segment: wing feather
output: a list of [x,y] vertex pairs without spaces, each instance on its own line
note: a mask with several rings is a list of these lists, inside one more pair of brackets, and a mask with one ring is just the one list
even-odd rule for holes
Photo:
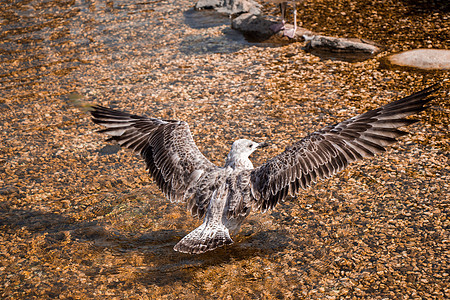
[[[147,169],[161,190],[169,200],[179,202],[187,202],[188,209],[194,214],[202,218],[208,205],[209,198],[206,194],[212,181],[205,180],[201,177],[219,168],[204,157],[195,144],[187,123],[181,121],[163,120],[130,114],[96,105],[93,105],[91,112],[93,122],[107,128],[97,131],[110,136],[109,141],[115,141],[121,146],[132,150],[140,154],[146,162]],[[195,188],[198,182],[203,181],[202,188]]]
[[430,95],[440,89],[437,84],[423,90],[378,108],[359,115],[337,124],[328,126],[307,136],[300,141],[289,147],[283,152],[252,171],[250,175],[251,192],[248,192],[254,207],[262,211],[272,208],[281,200],[285,199],[288,194],[295,195],[301,186],[304,189],[320,179],[325,179],[341,171],[353,162],[386,151],[385,147],[397,141],[397,138],[407,133],[396,128],[413,124],[417,121],[405,118],[428,108],[427,103],[433,99]]

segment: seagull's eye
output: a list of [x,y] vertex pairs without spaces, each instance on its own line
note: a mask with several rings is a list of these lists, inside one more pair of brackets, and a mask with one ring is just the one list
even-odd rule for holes
[[248,148],[252,148],[252,144],[250,144],[249,143]]

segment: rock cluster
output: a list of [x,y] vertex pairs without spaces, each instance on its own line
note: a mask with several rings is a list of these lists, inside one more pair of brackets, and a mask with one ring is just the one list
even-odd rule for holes
[[[232,21],[232,28],[241,32],[248,39],[254,41],[285,42],[298,42],[308,40],[307,49],[315,49],[336,52],[368,53],[373,55],[381,51],[381,47],[370,41],[359,39],[350,39],[318,35],[307,29],[298,27],[293,38],[289,39],[285,37],[283,30],[276,33],[271,30],[271,25],[276,23],[273,19],[262,14],[260,9],[261,5],[252,0],[200,0],[195,4],[195,9],[199,10],[204,9],[214,9],[219,12],[232,16],[236,16]],[[292,24],[285,24],[285,30],[293,28]]]

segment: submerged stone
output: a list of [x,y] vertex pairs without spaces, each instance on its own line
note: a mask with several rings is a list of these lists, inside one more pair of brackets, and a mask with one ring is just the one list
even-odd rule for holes
[[111,144],[113,145],[107,145],[103,147],[103,148],[99,150],[100,155],[109,155],[117,153],[120,150],[120,146],[116,144]]
[[390,63],[401,66],[411,67],[430,70],[431,69],[441,69],[443,70],[450,69],[450,50],[436,49],[416,49],[392,55],[387,58]]

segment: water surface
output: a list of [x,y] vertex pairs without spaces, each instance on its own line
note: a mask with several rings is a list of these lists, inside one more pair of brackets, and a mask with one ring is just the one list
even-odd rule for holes
[[[190,1],[4,1],[0,1],[0,103],[2,140],[0,150],[0,294],[2,298],[222,298],[332,298],[357,297],[385,298],[420,297],[430,299],[448,297],[449,164],[449,91],[448,73],[385,68],[378,61],[387,54],[405,49],[433,46],[448,49],[449,15],[443,2],[435,1],[429,10],[416,1],[374,2],[372,7],[364,1],[307,1],[298,11],[304,27],[330,35],[370,38],[386,46],[386,51],[371,59],[353,63],[306,53],[302,44],[270,45],[250,43],[230,28],[230,19],[210,12],[195,12]],[[144,163],[136,155],[106,143],[87,113],[74,104],[90,102],[160,118],[187,120],[201,151],[215,163],[221,166],[233,140],[240,138],[271,141],[271,147],[251,157],[257,165],[308,133],[440,81],[444,87],[430,110],[418,116],[421,122],[407,129],[414,134],[406,136],[386,154],[358,163],[331,179],[318,184],[266,214],[253,213],[234,238],[235,244],[206,254],[193,256],[174,252],[172,248],[181,238],[200,224],[179,205],[166,201],[144,169]],[[265,13],[277,13],[275,6],[266,6]]]

